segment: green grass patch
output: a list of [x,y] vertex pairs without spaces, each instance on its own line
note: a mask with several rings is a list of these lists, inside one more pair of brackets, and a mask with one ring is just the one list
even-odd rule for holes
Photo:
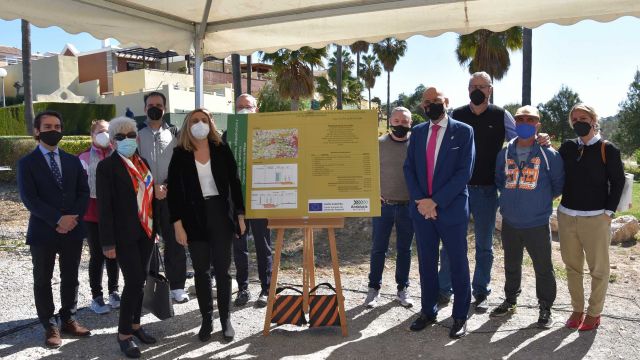
[[565,280],[567,280],[567,273],[566,268],[563,263],[562,265],[554,264],[554,270],[556,279]]

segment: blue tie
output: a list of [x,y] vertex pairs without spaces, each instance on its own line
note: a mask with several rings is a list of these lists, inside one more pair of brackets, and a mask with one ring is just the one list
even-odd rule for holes
[[62,188],[62,178],[61,173],[56,161],[55,160],[55,152],[49,152],[48,154],[50,158],[49,160],[50,166],[51,169],[55,179],[59,187]]

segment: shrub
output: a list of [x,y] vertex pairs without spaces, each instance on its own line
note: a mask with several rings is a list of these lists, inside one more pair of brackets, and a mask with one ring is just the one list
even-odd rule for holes
[[[45,110],[53,110],[61,113],[64,121],[64,130],[65,134],[76,135],[88,135],[92,119],[102,119],[109,120],[115,116],[115,105],[107,104],[60,103],[48,102],[33,103],[35,114]],[[24,117],[24,104],[0,108],[0,136],[5,135],[27,135]]]
[[635,166],[625,163],[624,165],[624,169],[625,173],[628,173],[633,174],[634,178],[634,180],[639,181],[640,181],[640,168],[639,166]]
[[424,117],[417,113],[412,113],[411,118],[412,116],[412,126],[415,126],[426,121]]
[[634,155],[636,162],[637,165],[640,166],[640,149],[636,149],[638,150],[635,150]]
[[[36,146],[36,142],[32,137],[26,136],[0,136],[0,165],[10,167],[12,171],[6,171],[0,172],[0,182],[16,182],[17,163],[19,159],[33,151]],[[88,136],[66,136],[59,142],[59,147],[70,154],[76,155],[87,149],[91,143],[91,138]]]

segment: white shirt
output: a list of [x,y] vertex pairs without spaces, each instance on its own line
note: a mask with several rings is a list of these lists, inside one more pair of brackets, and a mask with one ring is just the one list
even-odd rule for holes
[[211,169],[210,160],[203,164],[200,163],[196,160],[194,160],[196,165],[200,186],[204,197],[215,196],[219,195],[219,194]]
[[[448,115],[444,115],[446,116],[437,124],[440,128],[437,135],[435,153],[434,158],[437,164],[437,162],[439,151],[442,141],[444,137],[444,134],[448,125]],[[429,128],[429,132],[426,143],[428,148],[429,140],[433,134],[432,129],[435,124],[430,120]],[[426,147],[425,149],[425,155],[426,153]]]

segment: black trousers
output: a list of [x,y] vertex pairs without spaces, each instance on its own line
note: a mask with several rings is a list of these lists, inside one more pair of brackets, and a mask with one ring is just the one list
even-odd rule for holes
[[248,272],[249,262],[248,239],[248,232],[250,228],[253,235],[255,246],[258,265],[258,274],[261,284],[262,291],[268,292],[270,286],[272,267],[272,255],[270,231],[267,227],[268,223],[268,219],[247,219],[245,222],[247,229],[243,235],[233,241],[233,248],[234,262],[236,269],[236,279],[239,289],[244,290],[248,289],[248,280],[249,276]]
[[118,264],[116,259],[109,259],[104,256],[99,237],[99,228],[98,223],[94,222],[85,221],[88,232],[88,243],[90,252],[89,267],[89,280],[92,294],[92,298],[103,296],[102,280],[103,276],[103,268],[106,266],[108,281],[108,293],[118,292],[119,270]]
[[[171,290],[184,289],[186,280],[187,265],[186,258],[186,252],[184,247],[177,243],[173,226],[170,219],[168,203],[166,199],[158,200],[154,209],[154,221],[157,222],[159,233],[164,243],[164,263],[166,272],[166,276],[169,281]],[[150,268],[158,273],[159,265],[155,257],[151,261]]]
[[540,307],[550,309],[556,299],[556,281],[551,256],[551,237],[549,224],[527,229],[517,229],[502,221],[502,242],[504,250],[505,285],[504,287],[506,300],[512,304],[516,304],[517,298],[521,292],[521,286],[523,251],[525,247],[533,263],[536,279],[536,293]]
[[140,227],[138,234],[132,234],[126,238],[120,238],[116,240],[116,257],[124,278],[124,287],[122,292],[118,328],[119,333],[125,335],[129,335],[133,333],[132,324],[140,324],[144,286],[148,270],[149,259],[154,245],[154,243]]
[[34,298],[38,317],[45,330],[51,326],[57,326],[56,318],[54,314],[55,308],[52,289],[52,280],[56,257],[58,255],[61,282],[60,287],[61,307],[59,311],[59,315],[62,322],[75,318],[77,307],[77,297],[79,284],[78,279],[78,273],[83,243],[82,239],[76,240],[69,240],[63,235],[59,235],[57,239],[46,244],[30,246],[33,267],[34,289]]
[[221,323],[225,325],[229,316],[231,297],[231,278],[229,271],[231,260],[231,245],[234,234],[234,227],[228,219],[224,201],[218,196],[206,199],[206,239],[189,239],[189,252],[191,257],[195,275],[194,276],[197,298],[200,311],[203,316],[211,316],[213,312],[213,300],[211,284],[211,264],[214,268],[214,274],[217,285],[217,303]]

